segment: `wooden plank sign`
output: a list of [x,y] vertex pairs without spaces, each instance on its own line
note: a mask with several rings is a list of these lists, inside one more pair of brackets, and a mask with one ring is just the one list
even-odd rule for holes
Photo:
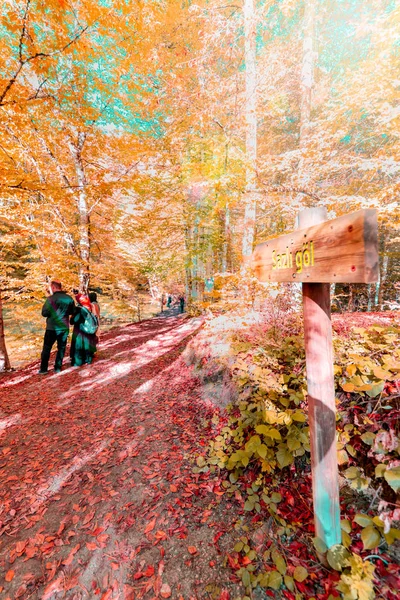
[[323,222],[268,241],[257,246],[253,252],[252,263],[257,278],[263,282],[310,282],[370,283],[378,280],[378,257],[377,212],[372,209],[365,209],[328,221]]
[[336,406],[335,399],[330,301],[330,282],[377,282],[379,275],[377,220],[376,210],[363,210],[326,222],[326,208],[306,209],[299,213],[299,230],[257,246],[253,254],[253,263],[257,277],[264,282],[273,282],[303,281],[303,306],[311,457],[314,515],[316,536],[323,540],[328,548],[341,543],[340,512],[336,434]]

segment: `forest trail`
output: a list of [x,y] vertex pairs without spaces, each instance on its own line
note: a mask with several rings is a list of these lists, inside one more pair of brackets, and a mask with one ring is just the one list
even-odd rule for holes
[[229,580],[231,571],[222,565],[224,540],[231,548],[235,511],[230,511],[217,479],[193,472],[193,454],[208,442],[211,410],[201,398],[200,383],[180,356],[189,339],[201,325],[201,320],[172,315],[161,317],[113,330],[104,335],[94,364],[72,369],[66,363],[61,374],[37,375],[38,362],[0,380],[0,598],[45,600],[98,598],[103,599],[164,598],[183,599],[236,597],[237,586]]

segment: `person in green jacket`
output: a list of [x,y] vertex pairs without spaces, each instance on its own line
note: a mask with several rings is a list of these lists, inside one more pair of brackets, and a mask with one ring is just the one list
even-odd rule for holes
[[46,318],[46,329],[44,337],[39,374],[44,374],[48,372],[48,367],[51,350],[55,342],[57,342],[57,352],[54,367],[54,372],[60,372],[66,348],[67,340],[69,332],[69,317],[74,314],[75,306],[73,298],[63,291],[61,283],[54,279],[50,284],[51,295],[46,300],[42,308],[42,316]]

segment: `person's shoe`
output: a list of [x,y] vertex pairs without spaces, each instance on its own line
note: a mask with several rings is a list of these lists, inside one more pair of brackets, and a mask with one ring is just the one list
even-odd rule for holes
[[60,373],[61,372],[61,368],[55,368],[54,371],[56,373]]
[[39,369],[38,374],[48,374],[48,370],[40,370]]

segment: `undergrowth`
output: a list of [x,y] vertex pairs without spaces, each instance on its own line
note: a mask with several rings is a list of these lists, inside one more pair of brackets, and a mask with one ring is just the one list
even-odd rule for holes
[[332,570],[317,579],[309,561],[316,560],[309,542],[313,533],[310,455],[305,360],[302,323],[285,295],[271,302],[263,323],[229,334],[231,357],[221,357],[239,391],[238,401],[218,417],[219,433],[210,443],[208,454],[198,457],[196,470],[226,473],[225,488],[227,494],[235,498],[245,513],[254,514],[261,524],[268,518],[275,528],[258,549],[242,534],[228,561],[250,597],[254,588],[272,589],[287,598],[316,597],[369,600],[375,597],[374,582],[381,578],[380,593],[383,598],[396,598],[391,578],[392,561],[387,548],[400,539],[400,531],[395,525],[400,519],[398,492],[400,485],[400,449],[398,426],[400,390],[400,329],[396,324],[341,330],[340,323],[334,335],[337,413],[338,458],[342,488],[342,543],[328,550],[320,539],[314,538],[315,549]]

